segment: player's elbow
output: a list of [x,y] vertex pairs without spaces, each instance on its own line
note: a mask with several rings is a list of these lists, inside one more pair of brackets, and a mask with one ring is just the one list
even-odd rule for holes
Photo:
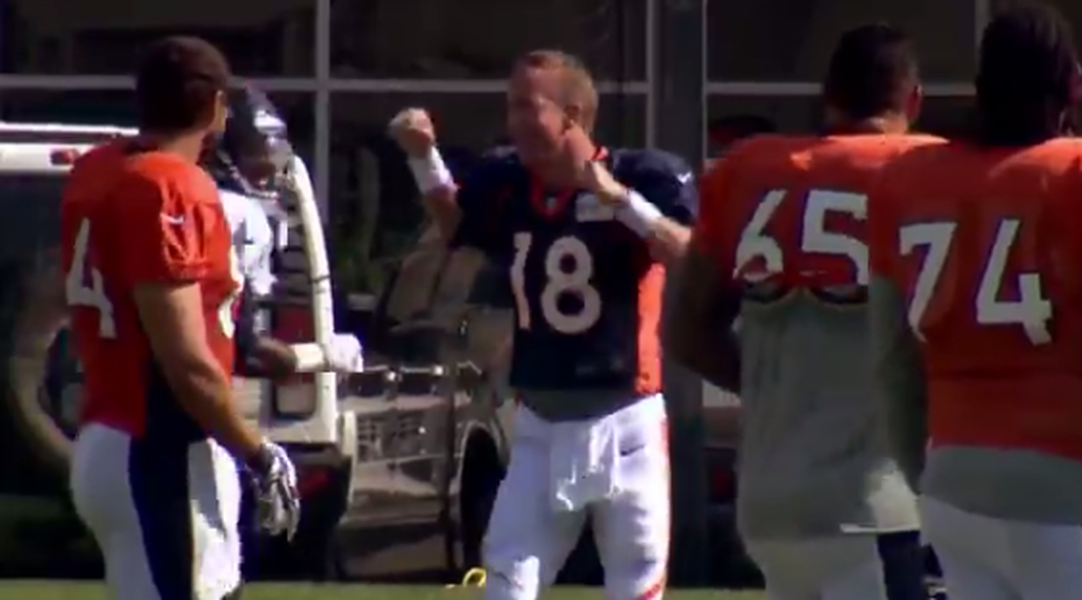
[[451,187],[439,186],[424,194],[424,202],[428,213],[435,223],[441,238],[444,242],[448,242],[453,238],[458,226],[461,214],[457,202],[455,189]]
[[147,336],[155,360],[179,402],[186,403],[193,399],[206,397],[205,390],[228,387],[228,378],[216,360],[207,342],[200,289],[197,284],[166,285],[141,285],[135,289],[134,297],[143,330]]
[[697,350],[700,346],[696,339],[696,325],[693,316],[680,311],[677,312],[662,331],[662,340],[667,354],[683,366],[697,370],[696,359],[699,354]]
[[680,261],[685,257],[691,241],[691,230],[684,226],[664,218],[657,225],[648,241],[652,256],[656,259],[670,264]]

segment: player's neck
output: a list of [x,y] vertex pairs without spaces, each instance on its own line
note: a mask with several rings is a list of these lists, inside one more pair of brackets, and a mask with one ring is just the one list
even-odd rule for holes
[[[555,190],[572,190],[578,187],[580,183],[578,174],[584,160],[598,160],[604,157],[604,150],[588,137],[584,137],[575,141],[575,148],[565,147],[563,155],[546,165],[538,165],[534,173],[546,189]],[[573,168],[568,168],[570,164]]]
[[894,135],[907,133],[909,129],[909,124],[907,119],[891,115],[874,116],[862,119],[852,119],[837,115],[829,115],[824,124],[824,130],[827,135],[890,134]]
[[198,161],[203,151],[205,134],[201,132],[181,133],[161,133],[142,131],[139,135],[140,142],[148,147],[152,147],[164,152],[174,153],[194,163]]

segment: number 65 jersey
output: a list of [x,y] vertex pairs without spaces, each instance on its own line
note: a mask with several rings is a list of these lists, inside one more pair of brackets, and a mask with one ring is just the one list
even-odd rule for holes
[[851,135],[798,137],[771,135],[752,138],[737,145],[703,177],[700,221],[693,237],[694,249],[717,266],[716,276],[742,300],[738,336],[741,348],[742,441],[737,516],[741,533],[751,539],[828,536],[847,531],[892,531],[912,529],[917,525],[914,497],[884,451],[876,443],[866,299],[868,279],[867,217],[868,193],[879,169],[908,149],[936,138],[897,135]]
[[[986,148],[957,142],[917,149],[885,169],[872,197],[872,273],[897,299],[897,325],[906,324],[916,341],[927,387],[927,426],[932,448],[926,469],[924,491],[983,514],[1029,518],[1082,520],[1082,467],[1082,383],[1082,140],[1063,138],[1023,148]],[[1060,514],[1037,514],[1058,500],[1066,506]],[[999,478],[1014,465],[1018,479]],[[1054,465],[1074,465],[1072,472],[1055,472]],[[1032,488],[1042,478],[1050,485]],[[1072,499],[1061,495],[1073,489]]]
[[[617,219],[614,211],[587,192],[572,190],[545,190],[511,152],[488,157],[471,175],[457,192],[462,218],[453,243],[475,247],[506,268],[516,316],[510,385],[523,390],[573,390],[612,389],[643,395],[660,391],[660,354],[658,331],[665,274],[663,266],[652,258],[644,240]],[[680,223],[689,224],[697,209],[697,194],[690,169],[682,160],[663,152],[616,149],[602,157],[616,179],[637,191],[668,217]]]

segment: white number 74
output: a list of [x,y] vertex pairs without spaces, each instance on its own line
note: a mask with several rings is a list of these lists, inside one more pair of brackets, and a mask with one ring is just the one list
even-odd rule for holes
[[[1007,324],[1020,324],[1034,345],[1048,343],[1051,339],[1047,324],[1052,317],[1052,304],[1043,295],[1039,273],[1025,273],[1017,275],[1018,300],[1002,301],[997,299],[1007,267],[1007,260],[1022,222],[1017,219],[1005,219],[999,222],[993,244],[983,269],[975,301],[977,322],[984,325]],[[920,326],[948,258],[957,224],[952,222],[934,222],[909,225],[900,229],[899,250],[902,255],[909,255],[918,247],[926,247],[926,254],[917,276],[908,312],[908,321],[917,336],[923,339]]]

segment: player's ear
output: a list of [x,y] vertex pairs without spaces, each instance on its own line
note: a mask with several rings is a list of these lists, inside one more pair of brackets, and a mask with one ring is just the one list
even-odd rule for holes
[[914,123],[919,117],[923,102],[923,87],[918,83],[913,86],[906,101],[906,116],[910,123]]
[[213,104],[213,112],[211,120],[210,130],[212,133],[219,134],[225,130],[226,124],[229,114],[227,96],[224,91],[220,90],[216,92]]
[[582,119],[584,114],[583,105],[576,103],[569,103],[565,106],[564,113],[564,126],[565,130],[569,129],[576,126],[582,127],[583,123]]

